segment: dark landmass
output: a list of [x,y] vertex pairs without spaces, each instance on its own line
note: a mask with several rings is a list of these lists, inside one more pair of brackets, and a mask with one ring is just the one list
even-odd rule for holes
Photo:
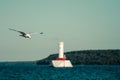
[[[97,65],[95,64],[100,65],[120,65],[120,50],[118,49],[116,50],[90,50],[76,51],[66,52],[65,54],[68,60],[71,60],[72,64],[75,65],[81,65],[79,64],[88,65],[94,64]],[[39,65],[43,64],[41,65],[45,64],[44,65],[46,64],[47,65],[51,63],[51,60],[55,60],[57,58],[58,54],[53,54],[44,59],[36,61],[37,64]]]

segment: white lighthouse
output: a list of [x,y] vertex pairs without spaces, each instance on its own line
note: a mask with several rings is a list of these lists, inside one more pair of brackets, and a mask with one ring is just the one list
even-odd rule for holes
[[66,58],[64,54],[64,43],[63,42],[59,42],[59,54],[57,58],[55,59],[57,60],[52,60],[52,63],[53,67],[73,67],[70,61],[71,60],[66,60]]
[[64,50],[64,44],[65,43],[61,42],[59,44],[59,58],[63,58]]

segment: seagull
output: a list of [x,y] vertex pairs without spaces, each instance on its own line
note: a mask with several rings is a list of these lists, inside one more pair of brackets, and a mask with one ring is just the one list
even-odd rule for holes
[[[37,32],[31,33],[26,33],[22,31],[17,30],[9,28],[7,29],[18,32],[22,35],[19,35],[22,37],[31,39],[31,35],[35,34],[40,34],[38,33]],[[43,34],[43,32],[39,33],[42,34]]]

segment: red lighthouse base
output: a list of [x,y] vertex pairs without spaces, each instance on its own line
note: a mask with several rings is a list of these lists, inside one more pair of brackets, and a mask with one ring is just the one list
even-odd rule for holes
[[56,60],[66,60],[66,58],[56,58]]

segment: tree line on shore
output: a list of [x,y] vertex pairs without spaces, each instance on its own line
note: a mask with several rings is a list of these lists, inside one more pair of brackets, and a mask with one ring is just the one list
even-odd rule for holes
[[[88,65],[94,65],[92,64],[99,65],[120,65],[120,50],[118,49],[114,50],[89,50],[75,51],[65,52],[66,58],[71,61],[72,64],[75,65],[81,65],[79,64]],[[53,54],[44,59],[36,61],[36,62],[38,65],[41,64],[50,64],[51,62],[51,60],[55,60],[58,56],[58,54]]]

